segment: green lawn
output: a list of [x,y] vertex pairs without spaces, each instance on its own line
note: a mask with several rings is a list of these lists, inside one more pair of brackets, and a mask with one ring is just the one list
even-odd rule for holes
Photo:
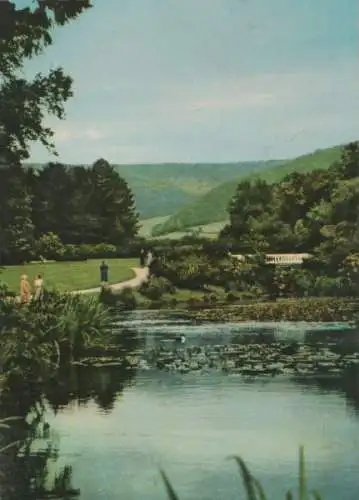
[[[5,282],[11,291],[18,291],[19,287],[20,278],[22,274],[27,274],[31,283],[38,272],[43,275],[45,286],[50,289],[55,288],[60,291],[71,291],[92,288],[100,285],[100,276],[99,267],[102,261],[98,259],[81,262],[63,262],[33,263],[16,266],[11,266],[0,268],[0,282]],[[109,266],[109,280],[111,284],[130,279],[135,276],[130,267],[139,267],[138,259],[107,259],[106,261]]]

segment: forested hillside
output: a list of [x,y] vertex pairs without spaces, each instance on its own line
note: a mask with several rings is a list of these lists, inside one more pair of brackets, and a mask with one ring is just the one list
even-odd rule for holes
[[235,193],[237,185],[240,179],[246,178],[250,179],[259,178],[271,183],[277,182],[286,175],[292,172],[308,172],[318,169],[326,169],[333,163],[339,159],[342,150],[342,146],[335,147],[317,151],[277,165],[271,165],[271,167],[247,175],[245,174],[234,180],[231,180],[219,185],[205,194],[195,202],[187,206],[176,213],[166,220],[163,224],[159,224],[153,228],[153,235],[157,236],[177,231],[181,231],[192,227],[226,220],[228,217],[227,209],[230,201]]

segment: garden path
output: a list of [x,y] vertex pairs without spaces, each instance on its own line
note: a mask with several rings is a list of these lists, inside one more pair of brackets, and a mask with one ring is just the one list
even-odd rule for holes
[[[148,267],[143,268],[131,268],[135,274],[135,277],[129,280],[128,280],[110,285],[109,284],[109,288],[114,291],[119,291],[125,288],[137,288],[148,279],[149,271]],[[87,294],[98,293],[101,291],[101,287],[97,287],[95,288],[73,291],[72,294]]]

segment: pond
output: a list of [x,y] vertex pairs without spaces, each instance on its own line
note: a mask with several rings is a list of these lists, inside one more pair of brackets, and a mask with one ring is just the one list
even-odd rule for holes
[[[234,454],[242,456],[273,499],[282,499],[289,488],[297,488],[298,446],[304,444],[310,486],[320,491],[325,500],[357,500],[359,488],[359,392],[358,371],[353,371],[350,376],[324,377],[246,377],[217,370],[183,373],[160,370],[150,363],[147,354],[159,345],[176,343],[184,333],[187,346],[233,344],[241,333],[274,335],[276,339],[304,341],[308,332],[340,333],[347,326],[338,324],[198,324],[178,315],[145,311],[124,315],[119,324],[138,339],[137,350],[147,360],[138,370],[109,366],[99,368],[81,367],[63,376],[47,395],[46,419],[54,433],[53,440],[59,445],[59,458],[55,467],[71,466],[73,471],[72,485],[81,490],[80,500],[163,500],[167,498],[158,472],[160,467],[166,471],[181,500],[233,500],[241,498],[241,480],[235,462],[226,458]],[[40,440],[36,446],[38,451],[42,446]]]

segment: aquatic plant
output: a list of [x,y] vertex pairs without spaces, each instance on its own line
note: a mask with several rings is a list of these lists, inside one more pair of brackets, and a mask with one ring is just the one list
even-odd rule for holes
[[54,374],[61,363],[65,363],[77,359],[90,348],[107,345],[112,337],[111,329],[113,318],[110,311],[104,304],[100,303],[97,297],[65,294],[60,294],[56,292],[46,292],[42,300],[33,302],[26,306],[22,306],[13,301],[0,301],[0,336],[2,344],[0,355],[0,365],[5,376],[13,375],[19,378],[28,378],[34,380],[43,380]]
[[98,297],[90,296],[68,295],[65,302],[59,310],[58,320],[56,326],[56,330],[58,334],[60,346],[67,347],[70,361],[77,359],[83,354],[86,349],[95,347],[104,346],[108,343],[112,337],[111,328],[113,323],[113,319],[107,307],[98,301]]
[[[252,475],[243,459],[238,456],[234,456],[232,457],[228,457],[235,460],[239,468],[246,495],[246,500],[269,500],[269,498],[265,492],[260,482]],[[308,490],[305,471],[304,449],[302,445],[299,449],[299,470],[298,493],[297,500],[322,500],[322,496],[315,490],[311,491]],[[167,495],[169,500],[180,500],[174,488],[165,472],[160,468],[160,473],[162,477]],[[292,491],[288,491],[285,496],[285,500],[294,500],[295,498]]]
[[352,321],[359,308],[359,301],[354,299],[324,298],[311,298],[309,299],[288,299],[276,301],[261,302],[245,304],[237,304],[230,307],[213,308],[209,309],[200,308],[200,301],[196,300],[199,310],[194,313],[197,319],[203,320],[226,321],[304,321],[312,322],[315,321],[327,322],[336,321]]

